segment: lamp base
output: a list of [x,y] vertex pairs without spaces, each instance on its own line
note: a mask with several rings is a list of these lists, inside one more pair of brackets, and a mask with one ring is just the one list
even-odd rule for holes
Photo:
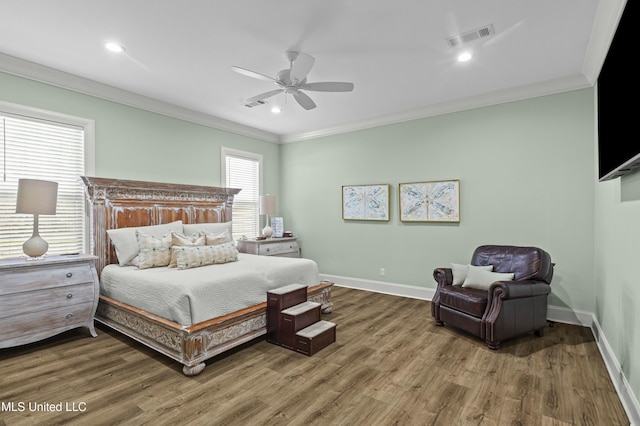
[[264,227],[262,231],[263,236],[267,238],[271,238],[273,234],[273,229],[268,225]]
[[47,252],[48,248],[48,243],[42,238],[38,235],[34,235],[28,240],[23,244],[23,252],[32,259],[36,259],[41,257]]

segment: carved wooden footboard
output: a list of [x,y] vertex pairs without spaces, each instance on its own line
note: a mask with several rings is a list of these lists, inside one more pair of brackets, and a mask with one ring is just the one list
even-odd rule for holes
[[[128,227],[155,225],[180,220],[184,223],[231,222],[233,199],[239,189],[122,180],[88,177],[82,177],[89,205],[90,237],[91,254],[98,257],[96,268],[99,276],[105,266],[117,262],[115,251],[108,237],[107,230]],[[96,320],[183,364],[184,375],[198,375],[205,367],[205,360],[262,335],[266,334],[266,293],[265,302],[227,315],[189,326],[184,326],[144,311],[135,307],[101,295],[96,315]],[[321,303],[323,312],[330,312],[332,308],[331,295],[332,283],[324,281],[308,289],[309,300]]]
[[[186,327],[107,297],[101,295],[96,316],[96,320],[122,333],[183,364],[183,374],[188,375],[197,375],[204,369],[206,360],[225,351],[266,334],[266,302],[220,317]],[[323,312],[330,312],[332,308],[331,295],[332,282],[323,282],[308,289],[308,299],[322,304]]]

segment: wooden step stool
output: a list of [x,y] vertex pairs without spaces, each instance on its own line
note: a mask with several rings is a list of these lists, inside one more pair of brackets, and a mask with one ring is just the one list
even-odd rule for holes
[[311,356],[336,340],[336,324],[332,322],[321,320],[301,330],[296,333],[296,351],[306,355]]
[[289,349],[296,350],[296,333],[301,330],[321,320],[321,303],[306,301],[302,303],[281,311],[280,319],[281,345]]
[[267,292],[267,341],[304,354],[310,356],[332,343],[336,341],[336,325],[330,321],[321,321],[321,303],[307,301],[307,287],[299,284],[291,284]]
[[267,326],[267,341],[281,346],[281,336],[280,331],[282,327],[280,323],[282,310],[286,309],[306,301],[307,299],[307,286],[296,284],[291,284],[267,292],[267,316],[266,320]]

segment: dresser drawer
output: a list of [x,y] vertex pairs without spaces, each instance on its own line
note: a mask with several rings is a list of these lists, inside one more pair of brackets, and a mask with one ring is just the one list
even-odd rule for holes
[[79,284],[79,285],[60,287],[44,290],[36,290],[0,296],[0,318],[59,307],[91,302],[95,299],[95,288],[94,283]]
[[35,266],[24,271],[24,268],[16,268],[0,272],[0,295],[8,294],[39,289],[66,286],[84,283],[92,283],[94,279],[92,268],[87,264],[71,264],[67,265],[43,266]]
[[4,340],[8,340],[35,332],[41,332],[45,330],[60,328],[85,323],[92,318],[93,312],[93,302],[60,307],[41,311],[17,315],[0,319],[0,341]]
[[0,259],[0,348],[7,348],[39,341],[77,327],[87,328],[92,337],[96,337],[93,318],[99,297],[99,284],[95,266],[96,257],[83,254],[75,255],[49,255],[39,260],[31,260],[23,257]]
[[282,242],[278,242],[265,244],[261,244],[258,249],[258,254],[263,255],[277,255],[294,252],[298,252],[298,245],[296,241],[286,241]]

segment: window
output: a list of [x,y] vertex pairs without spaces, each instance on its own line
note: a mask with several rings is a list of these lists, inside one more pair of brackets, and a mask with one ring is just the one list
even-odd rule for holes
[[254,238],[259,235],[259,196],[262,185],[262,155],[236,150],[223,147],[221,151],[221,180],[226,187],[237,188],[242,190],[234,197],[232,223],[234,241],[241,237]]
[[22,245],[33,233],[33,215],[15,213],[18,182],[20,178],[40,179],[58,182],[58,191],[56,215],[43,215],[39,217],[39,233],[49,244],[49,254],[85,252],[87,236],[84,188],[78,176],[93,173],[93,122],[86,120],[0,102],[0,257],[23,256]]

